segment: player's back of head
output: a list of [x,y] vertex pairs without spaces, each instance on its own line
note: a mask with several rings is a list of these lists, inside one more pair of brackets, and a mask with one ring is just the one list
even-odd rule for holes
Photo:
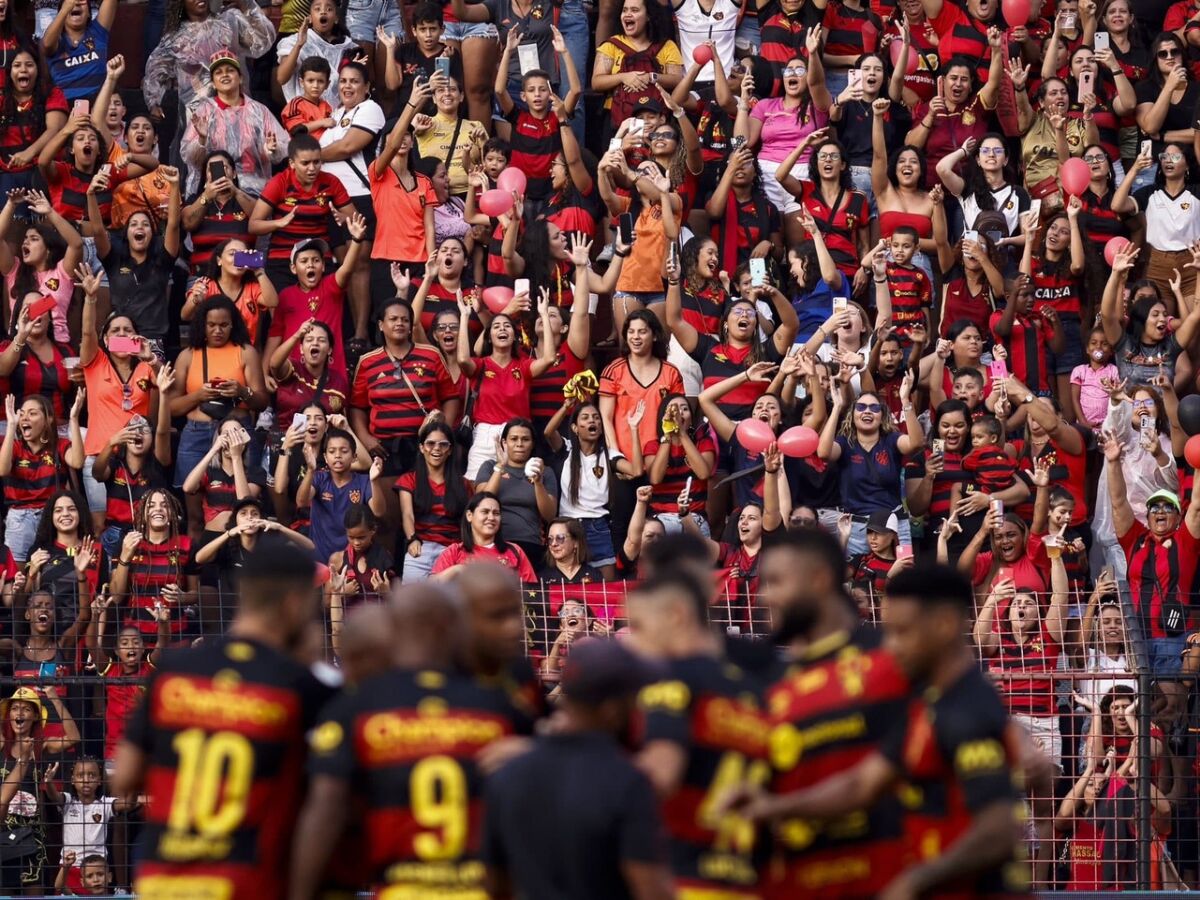
[[455,586],[427,582],[400,586],[394,590],[389,602],[392,646],[391,662],[404,669],[432,668],[437,669],[449,668],[463,636],[462,597]]
[[936,606],[951,607],[967,616],[974,607],[974,593],[970,580],[957,570],[947,565],[932,563],[918,563],[910,568],[902,569],[890,578],[886,587],[887,598],[911,600],[923,605],[932,607]]
[[315,565],[311,552],[284,538],[267,533],[261,536],[254,547],[246,556],[238,575],[239,610],[261,612],[280,606],[289,593],[300,592],[311,594],[314,587]]
[[763,553],[789,552],[807,557],[828,575],[831,584],[838,585],[842,584],[845,565],[845,556],[842,548],[836,538],[823,529],[806,527],[802,528],[775,531],[764,535],[763,546]]

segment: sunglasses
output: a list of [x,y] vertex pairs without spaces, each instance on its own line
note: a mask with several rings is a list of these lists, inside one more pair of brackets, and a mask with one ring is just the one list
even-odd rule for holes
[[856,412],[867,412],[875,414],[879,414],[882,410],[882,406],[878,403],[874,403],[856,402],[854,408]]
[[816,155],[819,161],[836,161],[841,159],[841,154],[838,152],[822,152]]
[[1157,50],[1157,58],[1162,59],[1168,59],[1181,56],[1181,51],[1177,48],[1169,48],[1165,47]]
[[675,140],[676,136],[675,132],[668,130],[660,130],[650,134],[648,139],[651,141],[664,140]]
[[1105,162],[1107,158],[1103,155],[1097,154],[1083,155],[1083,160],[1087,163],[1101,163]]
[[433,329],[434,332],[453,332],[458,330],[458,326],[453,324],[444,323],[436,325]]
[[1176,152],[1164,152],[1159,155],[1160,162],[1165,162],[1178,163],[1184,160],[1183,154]]
[[800,66],[794,67],[787,67],[782,70],[783,77],[801,77],[807,74],[807,68]]
[[1166,500],[1147,505],[1147,510],[1149,513],[1172,512],[1178,512],[1178,509],[1172,504]]
[[547,539],[548,544],[558,544],[567,542],[569,539],[569,535],[557,534],[555,535],[550,535]]
[[447,450],[451,445],[449,441],[441,440],[443,441],[427,441],[423,443],[423,447],[427,450],[431,451],[438,450]]

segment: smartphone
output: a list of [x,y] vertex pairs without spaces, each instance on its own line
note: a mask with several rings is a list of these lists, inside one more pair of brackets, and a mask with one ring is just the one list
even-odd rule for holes
[[988,230],[983,233],[991,240],[993,247],[999,246],[999,242],[1007,235],[998,230]]
[[669,262],[672,268],[679,268],[679,251],[677,242],[671,242],[669,250]]
[[994,583],[999,581],[1008,580],[1013,580],[1013,569],[1007,566],[1003,566],[998,569]]
[[624,213],[619,218],[618,224],[619,236],[621,243],[627,247],[632,245],[634,238],[634,218],[632,213]]
[[861,84],[861,78],[862,74],[860,69],[850,69],[848,72],[848,85],[852,88],[859,87]]
[[635,118],[630,123],[627,134],[634,136],[641,137],[645,129],[645,121],[639,118]]
[[218,377],[209,378],[208,385],[213,388],[217,388],[224,383],[225,379]]
[[731,152],[735,152],[744,146],[746,142],[746,136],[738,135],[732,138],[730,144]]
[[108,340],[108,348],[110,352],[118,352],[136,354],[140,353],[143,345],[139,339],[121,336],[114,336]]
[[752,286],[757,288],[765,286],[766,274],[766,263],[765,259],[759,258],[751,258],[749,261],[749,269]]
[[440,73],[446,78],[451,78],[451,60],[447,57],[439,57],[435,59],[435,70]]
[[1144,157],[1151,157],[1152,153],[1152,140],[1146,139],[1141,142],[1139,154]]
[[1005,361],[997,359],[988,364],[988,368],[989,378],[1002,381],[1008,378],[1009,373]]
[[529,294],[530,290],[530,280],[527,278],[519,278],[514,280],[514,285],[513,289],[514,295]]
[[517,46],[519,67],[523,77],[531,71],[542,69],[538,47],[536,43],[522,43]]
[[290,429],[301,429],[307,427],[307,414],[303,413],[294,413]]
[[72,109],[72,116],[81,115],[86,117],[90,115],[90,102],[86,99],[79,99],[74,102]]
[[28,306],[28,317],[31,322],[51,312],[56,307],[56,299],[51,296],[43,296]]
[[909,558],[913,556],[913,550],[911,546],[907,545],[902,545],[897,547],[896,552],[896,558],[898,562]]
[[1042,202],[1041,199],[1031,199],[1030,204],[1029,211],[1033,213],[1036,218],[1040,219],[1040,211]]
[[211,182],[225,177],[225,166],[223,161],[219,159],[209,160],[208,167],[208,177]]
[[1140,415],[1140,430],[1143,435],[1152,433],[1154,426],[1154,417],[1147,414]]
[[262,253],[251,251],[235,251],[234,256],[234,265],[249,269],[260,269],[264,264],[264,258]]
[[969,230],[963,233],[962,238],[962,243],[973,242],[978,243],[980,239],[979,231]]
[[685,482],[684,492],[685,496],[690,499],[693,477],[689,475]]
[[609,152],[616,151],[620,151],[622,148],[622,140],[619,138],[612,138],[609,143],[608,148]]
[[1093,93],[1095,73],[1089,70],[1080,71],[1077,81],[1078,85],[1077,101],[1083,104],[1083,98],[1088,95]]
[[1110,37],[1108,32],[1101,31],[1094,33],[1094,50],[1098,52],[1110,49]]
[[931,447],[933,454],[945,456],[945,439],[936,438],[931,441]]
[[835,315],[839,314],[848,308],[848,298],[844,297],[832,297],[832,313]]

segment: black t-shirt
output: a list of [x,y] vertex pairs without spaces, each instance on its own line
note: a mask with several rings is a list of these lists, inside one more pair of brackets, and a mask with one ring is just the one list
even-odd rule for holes
[[619,870],[623,862],[666,863],[666,836],[652,787],[612,737],[598,732],[547,736],[538,739],[533,750],[509,763],[490,779],[486,791],[482,858],[489,867],[509,873],[516,895],[529,900],[618,900],[632,896]]
[[165,251],[161,237],[152,239],[146,261],[138,265],[130,255],[123,236],[112,235],[110,252],[100,260],[109,278],[113,311],[130,317],[134,322],[140,335],[161,340],[166,336],[169,326],[169,295],[170,281],[176,258]]
[[[1189,81],[1184,94],[1180,101],[1169,106],[1159,133],[1164,134],[1170,131],[1191,129],[1195,126],[1200,100],[1200,83]],[[1148,78],[1135,85],[1136,104],[1155,103],[1161,92],[1161,86]],[[1192,143],[1189,139],[1184,144],[1185,153],[1191,165],[1195,165]],[[1153,153],[1156,160],[1165,145],[1161,139],[1153,138]],[[1152,65],[1157,64],[1151,60]]]
[[[834,123],[837,137],[846,149],[851,166],[870,167],[873,149],[872,144],[873,113],[871,104],[865,101],[851,100],[841,107],[841,119]],[[903,145],[905,136],[912,126],[912,115],[902,103],[893,102],[884,120],[885,145],[889,148],[896,148]]]
[[[398,117],[409,100],[417,76],[421,75],[427,79],[436,71],[436,57],[426,57],[415,42],[407,42],[398,45],[395,55],[402,77],[402,83],[397,93],[396,102],[393,108],[393,115]],[[464,79],[462,57],[456,53],[449,57],[450,63],[450,74],[457,82],[461,90],[464,88]],[[421,112],[431,112],[428,107]]]

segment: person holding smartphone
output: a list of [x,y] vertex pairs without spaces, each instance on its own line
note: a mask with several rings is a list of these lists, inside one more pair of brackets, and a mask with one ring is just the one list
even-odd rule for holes
[[234,238],[222,242],[215,247],[208,268],[207,276],[197,280],[189,289],[186,301],[180,315],[181,321],[189,321],[200,303],[213,296],[222,295],[231,300],[242,315],[249,330],[252,345],[259,346],[259,324],[265,312],[277,308],[279,302],[277,293],[265,271],[263,254],[252,251],[245,241]]

